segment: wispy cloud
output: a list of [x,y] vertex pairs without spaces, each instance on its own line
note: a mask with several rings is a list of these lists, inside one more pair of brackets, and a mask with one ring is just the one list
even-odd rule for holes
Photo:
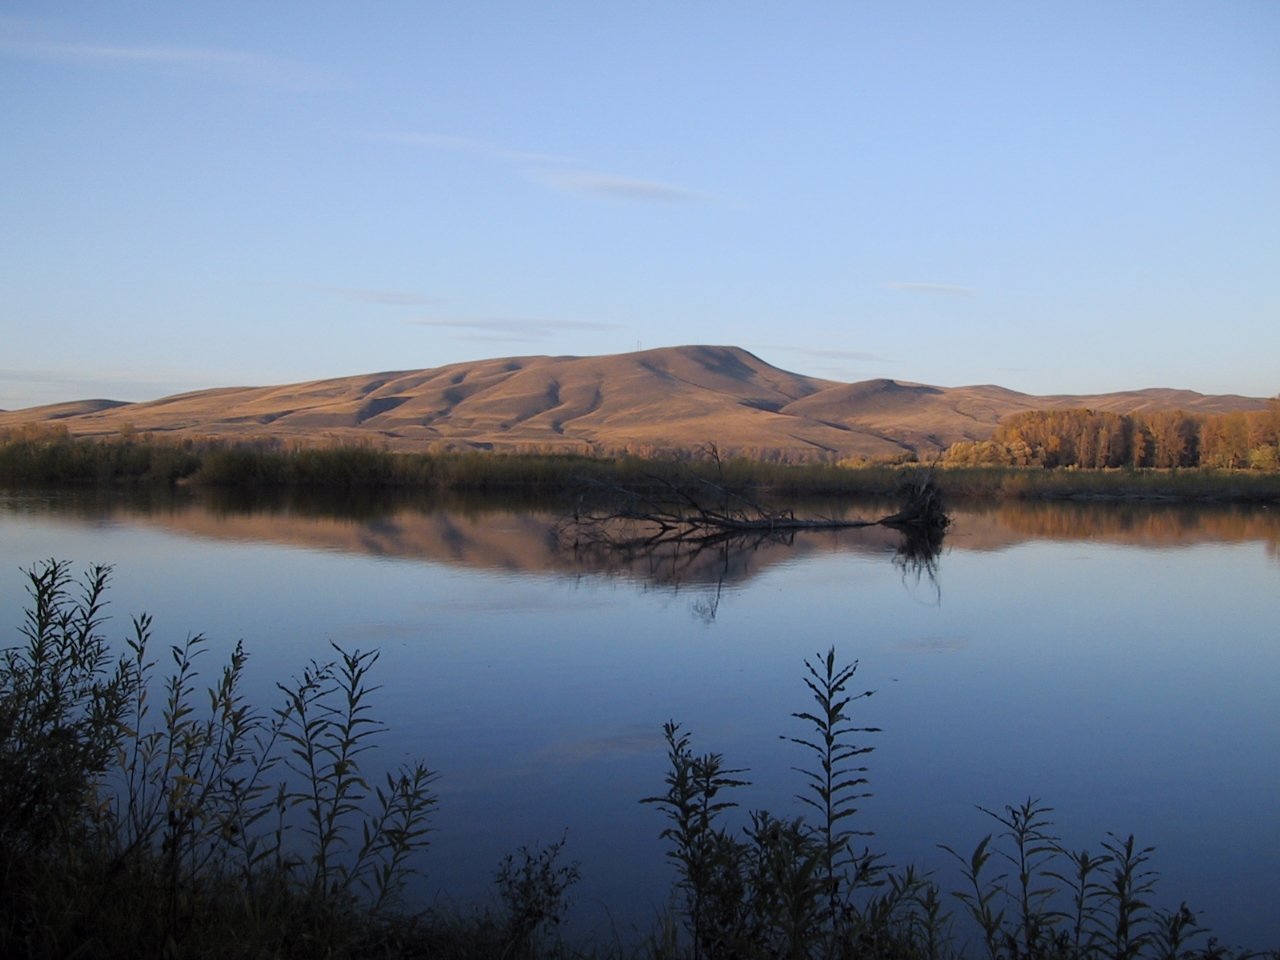
[[91,66],[132,65],[172,69],[217,76],[222,79],[300,92],[309,92],[334,88],[340,85],[333,75],[292,60],[246,52],[196,47],[119,45],[87,43],[50,42],[41,40],[0,38],[0,55]]
[[911,282],[890,282],[883,285],[891,290],[947,296],[970,297],[978,297],[978,291],[967,287],[933,283]]
[[656,181],[630,178],[583,170],[545,170],[538,173],[537,178],[562,191],[592,198],[615,200],[669,204],[701,204],[717,202],[714,197],[679,186]]
[[400,306],[423,306],[442,303],[441,298],[412,292],[366,288],[357,288],[316,284],[281,282],[261,282],[253,285],[322,292],[327,293],[340,299],[372,304]]
[[562,331],[600,331],[618,329],[620,325],[600,322],[567,320],[484,317],[461,317],[457,318],[424,318],[404,321],[412,325],[456,329],[470,333],[458,335],[457,339],[474,340],[484,342],[527,342],[546,339]]
[[370,139],[462,152],[490,160],[523,168],[526,175],[559,191],[597,199],[666,204],[713,204],[725,202],[714,196],[673,184],[658,181],[620,176],[577,168],[581,161],[571,157],[549,154],[511,150],[485,141],[443,134],[404,132],[367,134]]

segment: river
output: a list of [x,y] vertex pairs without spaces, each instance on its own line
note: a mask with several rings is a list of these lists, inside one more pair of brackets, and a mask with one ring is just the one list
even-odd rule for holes
[[939,843],[967,850],[996,825],[979,811],[1037,797],[1054,807],[1055,830],[1070,847],[1097,850],[1109,831],[1156,847],[1160,904],[1189,903],[1227,944],[1280,947],[1280,511],[1263,508],[1008,504],[960,509],[933,569],[896,562],[897,535],[883,529],[830,532],[700,555],[612,557],[568,549],[553,536],[554,516],[536,505],[478,501],[447,504],[410,500],[242,499],[190,493],[0,492],[0,589],[7,643],[15,643],[25,597],[20,568],[49,557],[114,564],[110,633],[123,638],[130,615],[147,610],[166,644],[197,632],[209,637],[208,670],[242,637],[250,654],[248,692],[266,707],[276,702],[275,684],[342,647],[381,650],[375,712],[389,727],[374,765],[420,757],[441,773],[434,836],[419,894],[467,905],[485,897],[498,860],[522,844],[566,838],[565,855],[581,863],[574,929],[599,932],[609,916],[623,933],[649,925],[670,889],[658,811],[636,801],[661,790],[666,761],[660,725],[674,718],[693,734],[695,749],[720,751],[733,766],[751,768],[739,802],[795,816],[801,751],[782,737],[805,732],[791,714],[807,708],[803,661],[834,646],[840,659],[859,662],[855,685],[875,694],[856,704],[855,723],[881,729],[864,737],[870,790],[855,823],[891,862],[931,868],[947,890],[960,883]]

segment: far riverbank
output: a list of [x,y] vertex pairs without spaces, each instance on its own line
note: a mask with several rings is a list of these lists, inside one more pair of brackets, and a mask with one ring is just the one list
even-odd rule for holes
[[[841,497],[876,498],[893,496],[910,473],[927,467],[921,464],[784,463],[710,456],[706,450],[650,459],[635,457],[610,458],[557,454],[500,454],[485,452],[392,453],[367,447],[282,449],[187,440],[177,444],[146,436],[108,441],[56,437],[15,439],[0,443],[0,482],[10,484],[174,484],[247,489],[302,488],[339,490],[412,489],[443,493],[499,492],[562,495],[588,488],[660,484],[677,476],[707,479],[766,497]],[[932,472],[943,495],[956,501],[988,499],[1280,503],[1280,471],[1191,468],[1157,469],[1107,469],[938,466]]]

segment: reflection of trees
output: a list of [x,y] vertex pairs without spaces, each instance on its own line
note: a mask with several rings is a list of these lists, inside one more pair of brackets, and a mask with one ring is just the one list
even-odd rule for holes
[[[123,488],[66,488],[33,491],[11,490],[0,496],[0,516],[49,516],[93,522],[106,518],[211,540],[285,544],[346,554],[401,558],[495,572],[588,576],[618,576],[655,587],[690,586],[706,591],[747,581],[773,565],[816,552],[854,552],[870,556],[893,556],[905,572],[929,576],[940,544],[912,535],[912,527],[868,526],[847,529],[775,531],[773,535],[682,537],[660,545],[636,544],[620,550],[608,544],[566,536],[563,517],[574,505],[500,496],[440,500],[410,494],[358,497],[284,491],[261,496],[131,485]],[[1104,542],[1140,546],[1254,542],[1280,557],[1280,510],[1259,505],[1047,502],[966,503],[947,530],[946,544],[967,551],[1001,550],[1032,540]],[[895,509],[891,505],[822,500],[793,508],[796,514],[825,514],[838,518],[861,511],[873,516]]]
[[914,527],[901,529],[901,540],[892,562],[901,569],[905,575],[913,575],[917,581],[926,578],[936,586],[937,565],[942,549],[945,531],[934,527]]
[[791,548],[794,544],[795,532],[767,534],[742,534],[727,532],[701,537],[661,538],[640,536],[612,538],[574,539],[565,535],[564,528],[558,528],[556,534],[561,551],[572,557],[580,567],[595,573],[632,575],[658,586],[680,586],[686,584],[712,584],[745,580],[753,574],[757,565],[754,561],[758,552],[767,547]]
[[[876,519],[851,519],[830,515],[798,516],[790,507],[778,508],[762,502],[724,481],[722,470],[720,483],[691,472],[671,476],[647,475],[633,484],[591,484],[582,491],[574,508],[556,525],[559,538],[576,549],[583,545],[598,545],[620,555],[674,552],[696,555],[712,547],[737,540],[756,546],[805,531],[856,529],[881,526],[903,531],[915,545],[910,552],[929,552],[931,544],[940,544],[950,519],[929,470],[905,474],[898,491],[899,510]],[[719,453],[711,446],[710,454],[720,466]]]
[[574,512],[558,521],[552,535],[558,548],[595,573],[625,573],[655,585],[678,589],[687,583],[709,587],[693,604],[693,613],[708,622],[715,620],[725,583],[748,579],[762,554],[775,550],[794,551],[797,538],[826,532],[833,536],[850,531],[895,530],[899,537],[893,561],[908,573],[934,581],[945,532],[950,521],[928,471],[907,477],[900,492],[900,509],[877,520],[843,518],[832,516],[798,517],[792,509],[776,509],[756,502],[740,492],[695,476],[686,485],[659,478],[653,487],[624,489],[612,487],[599,491],[593,504],[581,498]]
[[[563,528],[557,530],[558,548],[582,570],[593,575],[626,576],[659,588],[679,590],[691,587],[698,591],[691,608],[694,615],[708,622],[714,621],[726,586],[748,580],[775,559],[777,553],[791,554],[801,547],[800,539],[815,536],[808,532],[787,531],[770,534],[723,534],[673,539],[642,538],[577,540],[565,539]],[[892,560],[907,575],[934,582],[943,543],[943,533],[912,528],[898,530]],[[847,548],[858,532],[831,534],[832,546]],[[894,539],[887,536],[883,545],[888,548]]]
[[969,504],[959,518],[962,526],[971,529],[979,519],[987,521],[997,545],[1002,547],[1028,539],[1063,540],[1093,540],[1136,545],[1187,545],[1214,541],[1227,542],[1264,541],[1272,552],[1280,545],[1280,511],[1257,505],[1225,504],[1006,501],[992,504]]

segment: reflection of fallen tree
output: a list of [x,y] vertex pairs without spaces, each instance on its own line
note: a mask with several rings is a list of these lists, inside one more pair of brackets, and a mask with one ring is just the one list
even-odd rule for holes
[[749,556],[764,546],[789,546],[798,534],[886,527],[902,534],[894,560],[911,572],[932,574],[950,520],[928,470],[907,474],[899,491],[899,510],[875,519],[816,515],[799,517],[793,508],[778,508],[756,501],[746,492],[695,475],[647,476],[644,486],[591,485],[583,490],[571,514],[559,520],[554,532],[560,546],[599,569],[619,564],[634,568],[638,564],[648,564],[648,579],[673,586],[685,582],[723,582],[734,579],[735,567],[749,565]]
[[562,532],[558,546],[563,552],[571,554],[582,568],[596,574],[623,574],[657,587],[671,587],[721,585],[746,581],[760,571],[762,550],[765,557],[778,550],[785,551],[794,546],[796,533],[783,533],[750,535],[724,534],[700,538],[668,539],[660,541],[642,537],[607,539],[571,539]]
[[557,527],[562,542],[577,547],[593,543],[617,547],[649,548],[678,543],[710,545],[732,539],[783,536],[802,531],[834,530],[884,526],[939,544],[950,521],[929,470],[908,474],[899,490],[900,510],[876,519],[853,519],[831,516],[798,517],[792,508],[774,508],[752,500],[744,492],[693,474],[673,478],[649,475],[645,487],[592,484],[580,495],[572,515],[564,518]]

